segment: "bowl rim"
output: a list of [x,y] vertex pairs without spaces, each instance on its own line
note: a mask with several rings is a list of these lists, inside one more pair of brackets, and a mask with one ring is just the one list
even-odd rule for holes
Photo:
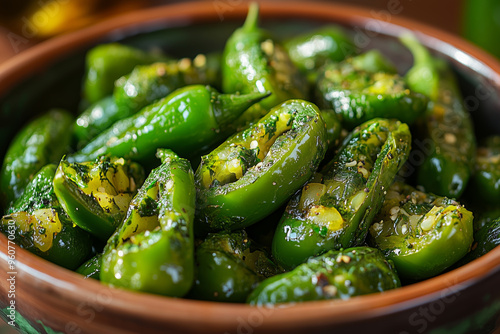
[[[272,309],[272,319],[267,319],[266,323],[282,328],[292,328],[304,321],[303,314],[308,314],[308,321],[314,320],[316,325],[331,325],[375,317],[388,312],[396,312],[432,301],[438,296],[442,297],[451,294],[458,289],[464,289],[487,276],[492,275],[500,270],[500,246],[485,255],[462,267],[430,279],[383,293],[357,297],[344,301],[319,301]],[[200,2],[179,3],[146,9],[112,18],[83,29],[57,37],[37,45],[8,60],[0,66],[0,97],[32,74],[40,71],[72,53],[109,38],[115,39],[137,33],[172,27],[185,26],[193,23],[216,22],[220,14],[214,7],[215,2],[199,1]],[[22,249],[18,249],[16,253],[17,269],[28,282],[38,282],[56,286],[72,300],[77,301],[86,300],[91,296],[110,290],[113,302],[112,308],[126,314],[133,314],[163,321],[167,318],[200,324],[217,315],[221,327],[234,326],[236,318],[255,312],[257,308],[242,304],[231,304],[172,298],[109,288],[97,281],[85,280],[79,275],[42,259]],[[492,56],[459,37],[421,23],[394,15],[388,23],[377,20],[369,10],[359,7],[319,2],[308,2],[306,7],[302,2],[293,1],[284,6],[279,2],[261,2],[261,19],[291,17],[314,18],[366,29],[377,27],[382,35],[397,36],[405,29],[415,31],[425,45],[472,69],[487,78],[500,92],[500,63]],[[239,2],[229,11],[224,13],[224,20],[242,20],[246,15],[247,3]],[[0,237],[0,256],[3,273],[7,272],[7,238],[3,233]],[[137,303],[144,307],[136,308]],[[195,313],[200,317],[193,317]]]

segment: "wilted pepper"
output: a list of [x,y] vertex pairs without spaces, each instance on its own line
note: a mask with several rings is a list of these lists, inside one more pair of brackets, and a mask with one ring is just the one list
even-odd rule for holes
[[350,36],[339,26],[329,25],[310,32],[295,36],[285,41],[283,45],[287,50],[291,59],[297,68],[307,74],[314,72],[326,63],[330,61],[339,62],[352,55],[356,52],[356,48]]
[[142,109],[139,113],[117,122],[110,128],[99,135],[73,156],[68,157],[68,160],[80,162],[93,160],[102,155],[110,155],[138,161],[146,161],[154,157],[157,148],[167,147],[184,157],[191,157],[211,147],[228,136],[225,132],[237,117],[250,106],[268,95],[268,93],[257,93],[245,95],[238,95],[220,94],[214,89],[207,86],[197,85],[192,85],[177,90],[160,100]]
[[471,251],[461,260],[459,261],[461,264],[465,264],[482,256],[486,254],[495,248],[500,245],[500,218],[498,218],[486,224],[480,229],[474,233],[474,240]]
[[293,270],[267,279],[260,284],[251,294],[246,301],[252,305],[271,305],[285,303],[335,299],[348,299],[355,296],[381,292],[400,287],[399,279],[390,260],[386,260],[379,250],[367,247],[357,247],[338,251],[330,251],[321,256],[310,259]]
[[75,269],[91,255],[92,242],[89,234],[75,226],[59,204],[55,195],[52,182],[55,174],[56,165],[51,164],[43,167],[26,187],[24,192],[2,218],[0,226],[0,231],[7,235],[14,235],[16,243],[21,247],[47,260],[69,269]]
[[193,225],[195,198],[195,190],[192,170],[188,161],[179,157],[169,150],[161,153],[162,164],[152,171],[131,203],[127,215],[118,229],[108,241],[103,252],[100,275],[100,280],[115,286],[135,290],[171,296],[181,297],[189,291],[193,282],[194,254]]
[[94,162],[70,163],[63,159],[60,163],[54,178],[54,190],[62,206],[75,224],[102,240],[107,240],[121,222],[127,211],[129,204],[144,180],[144,172],[142,167],[134,162],[126,161],[122,158],[112,158],[104,156],[97,158]]
[[400,276],[414,280],[424,279],[437,275],[460,259],[468,252],[473,240],[473,214],[455,201],[444,197],[439,197],[421,192],[410,186],[397,181],[389,190],[383,206],[370,229],[371,237],[378,248],[380,248],[386,257],[392,260]]
[[112,94],[115,80],[131,72],[136,65],[150,64],[154,62],[167,61],[167,57],[159,53],[148,53],[136,48],[116,43],[109,43],[100,45],[93,48],[86,54],[86,71],[83,90],[84,96],[88,102],[92,104]]
[[192,289],[189,294],[190,298],[223,302],[244,302],[250,293],[257,285],[261,281],[280,272],[279,270],[263,251],[256,247],[248,237],[245,231],[241,230],[241,232],[210,234],[196,250],[196,278]]
[[327,141],[325,124],[316,106],[312,103],[301,100],[290,100],[276,106],[256,124],[230,138],[209,154],[202,157],[202,161],[196,172],[197,198],[197,230],[234,230],[248,226],[265,217],[280,206],[313,175],[324,155],[327,148]]
[[225,93],[241,92],[242,94],[260,92],[272,92],[270,96],[251,108],[241,116],[234,126],[243,126],[259,119],[267,113],[270,109],[278,104],[290,99],[305,99],[307,95],[307,83],[293,63],[284,47],[274,41],[267,32],[257,27],[259,8],[257,3],[251,3],[246,20],[243,26],[235,31],[227,41],[222,58],[222,86]]
[[487,139],[484,147],[478,147],[475,164],[475,172],[472,179],[472,190],[476,199],[494,205],[498,204],[500,201],[500,136],[493,136],[488,138]]
[[431,100],[428,107],[424,123],[424,130],[430,142],[430,153],[418,170],[417,179],[418,183],[424,187],[425,191],[452,198],[458,198],[463,193],[470,176],[476,152],[475,136],[471,119],[469,114],[464,108],[459,90],[454,75],[449,67],[445,62],[431,56],[428,50],[412,35],[403,35],[400,40],[411,50],[414,57],[414,65],[405,76],[410,89],[428,96]]
[[409,124],[413,123],[427,108],[428,98],[421,94],[410,91],[402,77],[391,71],[387,71],[390,67],[378,52],[372,50],[369,55],[363,55],[348,59],[340,63],[331,63],[326,65],[321,69],[322,73],[318,79],[317,86],[317,94],[322,106],[334,110],[341,117],[342,123],[346,128],[351,129],[360,124],[374,118],[381,117],[398,119]]
[[325,167],[324,176],[318,175],[312,180],[297,194],[291,200],[277,228],[273,241],[273,255],[279,264],[288,269],[306,261],[309,257],[321,254],[329,250],[345,248],[363,244],[369,228],[375,215],[382,204],[386,193],[398,171],[407,159],[410,150],[411,136],[407,125],[396,120],[376,119],[365,123],[353,131],[345,140],[334,159]]
[[22,129],[18,133],[11,143],[5,156],[0,176],[1,189],[5,206],[8,207],[15,200],[22,195],[25,187],[37,172],[44,166],[50,163],[57,163],[69,148],[71,139],[71,132],[67,130],[70,129],[73,121],[72,117],[67,111],[54,109],[46,113],[30,122]]

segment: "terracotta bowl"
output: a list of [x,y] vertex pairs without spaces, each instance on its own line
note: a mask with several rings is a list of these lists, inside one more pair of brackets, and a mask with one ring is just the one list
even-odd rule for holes
[[[384,293],[359,297],[346,301],[313,302],[272,309],[263,309],[240,305],[169,298],[114,289],[93,280],[85,280],[80,276],[41,259],[19,248],[10,249],[5,236],[0,235],[0,305],[3,309],[13,299],[17,311],[40,329],[42,324],[58,331],[68,333],[150,333],[162,332],[181,333],[193,332],[216,333],[294,333],[349,332],[412,333],[435,332],[468,333],[493,330],[500,314],[500,247],[472,263],[434,278]],[[235,28],[242,25],[248,6],[240,1],[209,1],[197,3],[178,4],[135,12],[41,44],[13,58],[0,66],[0,131],[1,153],[16,130],[32,115],[49,107],[63,107],[77,110],[85,51],[99,43],[119,40],[136,46],[145,47],[155,45],[176,56],[191,56],[197,53],[222,49],[227,38]],[[451,62],[459,76],[467,106],[471,111],[480,134],[500,132],[500,64],[492,57],[459,38],[435,29],[386,13],[384,22],[373,18],[371,11],[323,3],[261,3],[261,24],[281,36],[287,36],[328,23],[337,23],[345,26],[351,31],[358,46],[362,48],[378,47],[396,62],[401,71],[405,71],[411,62],[411,55],[397,42],[396,38],[405,28],[415,31],[427,47]],[[9,297],[11,275],[15,278],[15,298]],[[16,259],[15,267],[9,268],[8,261],[9,251]]]

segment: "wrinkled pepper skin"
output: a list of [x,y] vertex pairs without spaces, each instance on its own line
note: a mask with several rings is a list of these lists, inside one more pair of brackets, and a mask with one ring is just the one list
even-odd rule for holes
[[103,156],[92,162],[70,163],[63,159],[60,163],[53,181],[55,194],[64,209],[76,225],[102,240],[107,240],[114,232],[126,214],[130,202],[145,179],[143,168],[139,164],[119,158],[114,158]]
[[495,248],[500,245],[500,219],[497,218],[483,227],[474,234],[474,243],[471,252],[467,254],[466,259],[468,262],[478,258],[483,255],[484,255]]
[[413,92],[408,89],[404,79],[395,73],[382,71],[371,71],[379,68],[386,69],[382,62],[378,62],[364,55],[362,59],[352,58],[340,63],[331,63],[322,68],[322,73],[318,79],[317,86],[317,94],[320,104],[323,108],[332,109],[340,116],[343,126],[350,129],[371,119],[379,117],[398,119],[403,122],[410,124],[423,114],[427,108],[428,98],[422,94]]
[[451,198],[459,198],[465,189],[470,177],[476,153],[476,143],[472,121],[468,111],[464,108],[459,90],[453,73],[447,64],[431,56],[428,50],[412,35],[405,35],[400,39],[410,50],[414,57],[414,65],[405,76],[410,89],[428,96],[431,100],[428,106],[423,127],[429,142],[429,154],[418,170],[417,177],[418,184],[423,186],[427,192]]
[[265,217],[279,207],[312,176],[325,154],[327,147],[327,141],[325,125],[317,107],[312,103],[301,100],[289,100],[275,107],[256,124],[234,135],[209,154],[202,157],[202,161],[196,172],[197,200],[197,229],[210,231],[225,230],[234,230],[249,226]]
[[410,151],[411,135],[407,125],[396,120],[374,119],[355,129],[345,140],[334,159],[324,167],[323,177],[318,175],[303,187],[302,191],[293,196],[276,230],[273,242],[273,256],[281,266],[289,270],[306,261],[309,257],[319,255],[328,251],[355,246],[363,244],[373,219],[384,200],[385,195],[401,166],[405,163]]
[[193,221],[194,217],[195,195],[193,172],[188,161],[179,157],[171,151],[162,153],[162,164],[152,171],[131,203],[127,215],[118,229],[108,241],[103,252],[100,275],[100,280],[114,286],[134,290],[170,296],[182,297],[189,291],[193,283],[194,259]]
[[306,99],[308,91],[307,81],[294,65],[284,47],[274,41],[267,32],[257,27],[259,8],[257,3],[252,3],[249,7],[248,16],[243,26],[235,31],[227,41],[222,58],[222,88],[224,93],[232,93],[239,92],[243,94],[261,92],[272,92],[270,96],[248,110],[236,121],[235,126],[242,127],[259,119],[263,116],[272,108],[278,104],[290,99]]
[[479,200],[489,204],[495,205],[500,202],[500,136],[494,136],[487,138],[485,145],[478,148],[476,157],[474,174],[472,178],[472,190]]
[[400,281],[390,260],[386,260],[379,250],[367,247],[356,247],[338,251],[330,251],[318,257],[312,258],[289,272],[274,276],[264,281],[252,292],[247,301],[250,305],[267,306],[284,303],[298,303],[308,301],[339,299],[345,300],[355,296],[381,292],[400,287]]
[[314,82],[317,75],[317,70],[327,62],[331,61],[335,62],[339,62],[356,53],[356,48],[351,37],[346,34],[341,27],[332,25],[323,27],[314,31],[305,33],[286,40],[283,44],[287,50],[290,57],[295,66],[307,75],[311,82]]
[[196,279],[188,297],[198,299],[223,302],[244,302],[252,290],[264,279],[280,272],[279,270],[263,251],[255,247],[253,242],[248,237],[244,230],[231,233],[210,234],[196,249]]
[[169,59],[162,54],[148,53],[136,48],[116,43],[109,43],[96,46],[89,51],[86,56],[86,72],[84,80],[83,94],[88,103],[92,104],[112,94],[115,80],[129,73],[138,65],[150,64],[154,62],[165,61]]
[[93,160],[102,155],[110,155],[143,162],[154,157],[157,148],[166,147],[173,150],[181,156],[186,157],[194,156],[198,152],[203,151],[225,139],[225,132],[236,118],[251,105],[268,95],[267,93],[257,93],[245,95],[238,95],[220,94],[214,89],[208,86],[192,85],[177,90],[160,100],[142,109],[139,113],[117,122],[110,128],[95,138],[78,152],[68,157],[68,161],[80,162]]
[[[160,62],[147,65],[136,66],[132,72],[120,78],[115,82],[115,86],[113,94],[117,105],[122,112],[118,117],[113,119],[111,123],[134,114],[144,107],[169,94],[175,90],[184,86],[199,84],[214,86],[219,85],[219,71],[215,68],[209,68],[208,65],[213,66],[214,61],[209,61],[205,55],[201,54],[192,60],[188,58],[184,58],[178,61]],[[220,62],[220,55],[217,60]],[[216,57],[216,55],[211,55],[211,57]]]
[[85,279],[92,278],[98,280],[100,280],[100,270],[101,264],[102,254],[97,254],[77,268],[76,272],[84,276]]
[[16,136],[11,143],[4,158],[3,165],[0,173],[0,184],[5,208],[7,207],[15,200],[22,195],[24,188],[36,173],[44,166],[50,163],[57,163],[63,155],[69,149],[71,141],[71,132],[67,130],[72,126],[73,118],[67,111],[54,109],[29,122]]
[[469,250],[473,241],[473,214],[455,201],[444,197],[439,197],[421,192],[410,186],[397,181],[389,190],[383,206],[370,229],[371,238],[386,257],[392,260],[400,276],[407,279],[418,280],[425,279],[437,275],[452,265],[464,256]]
[[75,269],[91,256],[92,242],[89,234],[74,225],[71,220],[60,206],[54,193],[52,182],[56,169],[56,165],[50,164],[40,169],[27,186],[22,196],[9,209],[7,215],[3,216],[0,225],[0,231],[7,235],[13,234],[15,237],[14,241],[21,247],[45,259],[68,269]]

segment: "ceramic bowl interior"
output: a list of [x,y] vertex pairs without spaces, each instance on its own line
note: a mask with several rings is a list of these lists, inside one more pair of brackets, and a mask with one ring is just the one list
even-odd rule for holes
[[[270,310],[257,310],[248,306],[175,299],[112,289],[56,266],[20,249],[16,251],[18,281],[18,310],[31,320],[40,320],[46,325],[60,331],[73,332],[139,332],[146,329],[150,332],[161,331],[167,326],[172,333],[199,330],[210,332],[239,332],[258,329],[267,332],[299,332],[306,329],[319,331],[330,329],[371,330],[376,323],[380,330],[420,332],[419,316],[413,323],[411,317],[418,308],[450,296],[459,301],[448,302],[436,321],[427,320],[425,329],[453,324],[474,312],[458,305],[464,302],[479,309],[485,303],[474,296],[490,296],[487,305],[495,305],[488,319],[493,321],[500,310],[500,295],[470,288],[481,285],[487,287],[500,278],[500,247],[486,256],[468,265],[435,278],[380,295],[364,296],[347,301],[317,302]],[[0,66],[0,157],[4,154],[7,145],[19,127],[36,114],[55,107],[78,111],[85,53],[91,47],[103,42],[117,41],[145,49],[158,48],[175,57],[192,57],[196,54],[222,50],[228,37],[243,21],[248,6],[240,3],[219,9],[211,1],[175,5],[143,11],[106,22],[85,30],[47,42],[32,49]],[[466,106],[472,113],[479,136],[500,132],[500,66],[493,58],[456,37],[395,16],[388,21],[378,21],[367,11],[348,7],[317,3],[262,3],[260,24],[281,39],[330,23],[344,25],[360,49],[378,48],[395,63],[402,74],[408,69],[412,60],[410,53],[397,41],[397,36],[407,28],[413,30],[434,53],[448,60],[458,75]],[[0,255],[2,274],[7,272],[7,238],[0,236]],[[2,292],[0,306],[4,307],[8,301]],[[3,278],[0,286],[3,293],[7,287]]]

